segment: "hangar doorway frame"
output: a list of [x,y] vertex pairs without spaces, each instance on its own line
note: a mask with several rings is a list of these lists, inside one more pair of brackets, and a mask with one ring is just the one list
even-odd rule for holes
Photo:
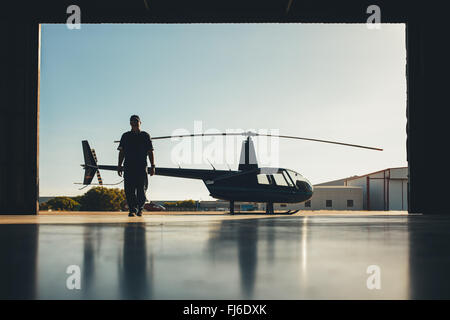
[[[40,65],[40,41],[41,23],[66,23],[68,2],[54,3],[48,0],[32,7],[24,14],[22,9],[2,20],[2,36],[9,48],[2,53],[2,62],[5,66],[8,83],[1,86],[1,92],[6,101],[0,109],[0,113],[3,120],[0,124],[0,137],[6,144],[7,155],[0,156],[0,214],[37,214],[39,210],[39,91]],[[289,1],[288,4],[274,1],[262,1],[254,2],[254,7],[250,8],[240,1],[221,1],[206,7],[203,2],[186,4],[176,1],[170,3],[153,1],[152,11],[133,2],[111,1],[102,0],[83,4],[81,10],[89,14],[83,14],[81,23],[249,23],[367,23],[367,4],[348,1],[337,3],[333,1]],[[423,44],[425,37],[430,30],[425,27],[426,23],[415,17],[413,9],[401,1],[396,3],[385,2],[380,5],[383,13],[381,23],[402,23],[406,24],[407,86],[407,138],[406,143],[408,167],[408,212],[425,212],[429,209],[428,202],[422,200],[432,191],[420,183],[425,180],[421,170],[426,164],[427,160],[423,153],[424,147],[416,137],[427,134],[422,126],[427,112],[424,108],[424,57]],[[24,123],[24,129],[20,132],[14,132],[14,124],[18,122]],[[434,213],[444,208],[438,206],[434,208]],[[178,10],[170,10],[175,3]],[[421,197],[413,196],[421,193]],[[20,20],[13,20],[20,16]]]

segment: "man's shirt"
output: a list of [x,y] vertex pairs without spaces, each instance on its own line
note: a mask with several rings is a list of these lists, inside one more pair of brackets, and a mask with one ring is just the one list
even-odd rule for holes
[[121,138],[120,143],[117,149],[119,150],[123,150],[124,154],[124,170],[133,169],[147,168],[147,155],[149,150],[153,151],[153,147],[152,142],[150,136],[147,132],[143,131],[138,132],[128,131],[123,134]]

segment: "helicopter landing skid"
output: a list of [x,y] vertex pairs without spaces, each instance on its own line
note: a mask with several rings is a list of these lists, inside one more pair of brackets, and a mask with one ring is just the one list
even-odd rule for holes
[[265,212],[258,212],[246,211],[242,212],[238,211],[231,212],[227,212],[228,215],[239,215],[237,214],[246,215],[292,215],[296,213],[301,210],[288,210],[288,211],[276,213],[274,212],[269,213]]
[[296,213],[300,210],[299,209],[297,210],[290,210],[283,212],[278,212],[280,213],[272,212],[266,214],[277,215],[291,215]]
[[298,209],[296,210],[289,210],[285,212],[279,214],[294,214],[298,212],[300,210]]

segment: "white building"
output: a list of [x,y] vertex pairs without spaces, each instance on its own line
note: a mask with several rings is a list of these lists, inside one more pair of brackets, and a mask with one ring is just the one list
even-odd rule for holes
[[[314,192],[311,199],[302,203],[274,203],[274,210],[285,210],[283,211],[292,210],[363,210],[363,191],[361,187],[357,186],[332,185],[330,186],[314,186]],[[258,210],[265,210],[265,204],[261,202],[258,206]]]
[[363,206],[364,210],[408,210],[408,191],[408,167],[400,167],[398,168],[390,168],[356,177],[349,178],[345,180],[345,186],[360,186],[363,190]]
[[408,188],[408,167],[398,167],[396,168],[389,168],[364,175],[351,177],[319,184],[314,187],[316,188],[319,186],[335,186],[339,185],[344,186],[360,187],[363,192],[363,210],[408,210],[407,188]]

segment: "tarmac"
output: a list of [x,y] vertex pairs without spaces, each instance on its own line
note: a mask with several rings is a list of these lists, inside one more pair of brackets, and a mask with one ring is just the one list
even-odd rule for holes
[[128,217],[126,213],[98,212],[94,213],[48,212],[33,216],[0,215],[0,299],[259,299],[450,299],[450,216],[410,214],[399,212],[312,211],[287,215],[279,213],[268,215],[261,213],[228,215],[223,212],[204,212],[145,213],[143,217]]

